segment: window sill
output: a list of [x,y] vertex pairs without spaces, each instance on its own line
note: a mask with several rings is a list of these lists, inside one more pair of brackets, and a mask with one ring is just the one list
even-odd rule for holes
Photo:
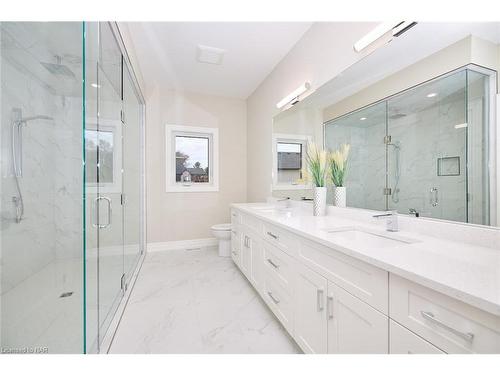
[[219,191],[219,187],[215,185],[210,184],[206,186],[204,186],[196,184],[188,185],[189,186],[179,184],[177,185],[170,185],[166,187],[166,192],[169,193],[179,193],[202,192],[217,192]]
[[312,189],[312,186],[310,185],[293,185],[289,184],[291,185],[274,185],[273,184],[272,189],[277,191],[294,190],[308,190]]

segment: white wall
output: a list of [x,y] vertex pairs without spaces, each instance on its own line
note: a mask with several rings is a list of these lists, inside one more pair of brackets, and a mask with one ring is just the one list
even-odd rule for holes
[[[247,121],[246,102],[241,100],[191,93],[182,93],[157,88],[146,96],[146,142],[147,235],[148,243],[187,240],[212,237],[209,229],[213,224],[230,222],[230,210],[229,205],[233,202],[246,202],[247,182],[246,162],[247,158],[246,125]],[[219,192],[165,193],[165,124],[213,127],[219,128]]]
[[376,23],[360,22],[350,23],[315,23],[311,27],[287,55],[247,100],[248,110],[248,124],[247,128],[248,146],[248,198],[249,202],[262,201],[271,195],[272,175],[272,118],[279,112],[274,105],[281,99],[306,81],[311,83],[311,91],[315,90],[361,58],[361,54],[354,52],[352,44],[376,26]]

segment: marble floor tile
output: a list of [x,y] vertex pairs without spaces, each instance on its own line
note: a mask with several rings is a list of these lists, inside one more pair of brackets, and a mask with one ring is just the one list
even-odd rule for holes
[[207,248],[201,250],[187,251],[183,250],[151,253],[147,255],[110,349],[110,353],[260,353],[300,353],[300,350],[258,295],[254,289],[229,258],[218,257],[216,248]]

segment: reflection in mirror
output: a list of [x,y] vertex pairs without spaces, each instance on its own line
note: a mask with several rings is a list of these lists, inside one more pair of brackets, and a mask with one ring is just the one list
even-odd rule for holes
[[315,139],[322,139],[316,135],[321,133],[323,119],[321,111],[314,106],[304,106],[299,104],[291,109],[283,112],[274,118],[273,123],[273,137],[272,141],[273,153],[273,168],[272,172],[273,180],[273,197],[289,197],[295,200],[312,199],[312,187],[308,181],[306,181],[304,172],[305,162],[305,157],[307,150],[308,143],[315,141]]
[[[500,23],[419,23],[404,36],[381,48],[352,66],[290,109],[275,117],[273,132],[279,132],[285,118],[289,122],[303,122],[302,133],[306,133],[307,122],[310,136],[330,150],[338,149],[343,142],[351,145],[347,175],[345,181],[348,207],[381,210],[396,210],[403,215],[418,212],[419,216],[476,224],[496,226],[500,208],[498,200],[498,157],[496,152],[499,135],[497,131],[498,71],[500,67]],[[307,110],[318,115],[304,122],[303,112]],[[297,197],[292,195],[278,195],[273,185],[273,195]],[[318,130],[318,122],[322,122],[322,129]],[[328,200],[332,204],[331,191]]]

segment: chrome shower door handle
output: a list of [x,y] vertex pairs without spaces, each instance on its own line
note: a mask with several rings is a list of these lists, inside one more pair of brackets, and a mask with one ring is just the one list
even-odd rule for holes
[[[92,226],[97,228],[102,229],[109,227],[111,225],[112,217],[112,203],[110,198],[104,196],[100,196],[94,199],[94,207],[93,211],[94,213],[92,222]],[[95,219],[100,217],[100,216],[97,209],[98,205],[101,200],[103,200],[107,202],[108,208],[107,213],[108,211],[108,218],[107,222],[108,223],[102,224],[98,221],[96,224]]]
[[438,201],[438,188],[436,187],[432,187],[429,192],[430,192],[430,204],[434,207],[436,207],[437,206],[439,202]]

